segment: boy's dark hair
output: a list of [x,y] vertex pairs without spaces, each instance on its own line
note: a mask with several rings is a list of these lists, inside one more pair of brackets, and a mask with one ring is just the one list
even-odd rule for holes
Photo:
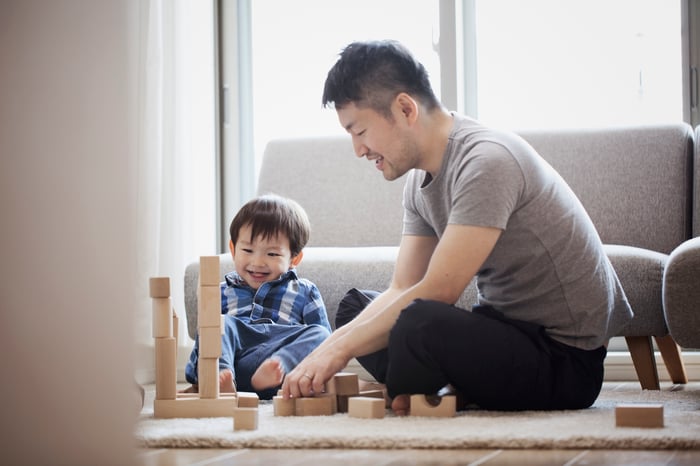
[[251,225],[252,240],[260,236],[266,239],[272,238],[281,233],[288,237],[292,257],[298,255],[307,244],[310,234],[310,223],[305,211],[296,201],[273,194],[266,194],[248,201],[236,214],[230,225],[230,233],[231,241],[236,244],[241,228],[246,225]]
[[323,106],[327,107],[332,103],[337,110],[351,102],[360,107],[368,107],[389,118],[391,101],[401,92],[405,92],[422,103],[431,111],[440,105],[430,84],[428,74],[424,66],[414,58],[410,51],[397,41],[384,41],[353,42],[342,51],[338,60],[328,73],[325,83],[322,101]]

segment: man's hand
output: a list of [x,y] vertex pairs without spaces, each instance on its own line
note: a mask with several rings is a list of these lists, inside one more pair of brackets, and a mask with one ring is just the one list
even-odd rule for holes
[[326,348],[321,352],[314,351],[306,358],[294,369],[286,375],[282,387],[282,395],[285,399],[303,397],[313,396],[324,392],[326,382],[330,380],[335,374],[343,370],[347,365],[350,358],[344,356],[332,346]]

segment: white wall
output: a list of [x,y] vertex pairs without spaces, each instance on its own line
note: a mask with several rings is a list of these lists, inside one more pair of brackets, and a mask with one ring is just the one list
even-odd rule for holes
[[140,406],[135,399],[132,362],[131,316],[134,303],[134,217],[135,97],[134,72],[138,14],[135,0],[0,0],[0,268],[0,354],[2,358],[0,392],[2,403],[0,450],[3,464],[133,464],[132,426]]

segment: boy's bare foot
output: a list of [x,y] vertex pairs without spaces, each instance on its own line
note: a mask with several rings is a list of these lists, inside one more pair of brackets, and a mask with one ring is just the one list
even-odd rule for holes
[[278,359],[271,358],[264,361],[258,368],[251,378],[251,384],[254,389],[258,391],[279,386],[282,382],[285,374],[282,365]]
[[392,400],[391,407],[394,413],[398,416],[405,416],[409,414],[410,408],[410,396],[406,394],[398,395]]
[[179,391],[179,393],[198,393],[198,385],[194,384],[184,389]]
[[228,369],[222,369],[219,373],[219,387],[220,393],[236,393],[236,387],[235,382],[232,371]]

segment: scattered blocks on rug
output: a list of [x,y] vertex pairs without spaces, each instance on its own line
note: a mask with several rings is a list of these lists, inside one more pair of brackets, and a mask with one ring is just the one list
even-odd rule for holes
[[433,417],[454,417],[456,414],[456,396],[451,395],[439,397],[439,402],[437,405],[433,405],[424,394],[415,394],[410,396],[410,416]]
[[664,417],[663,404],[657,403],[628,403],[624,404],[618,404],[615,409],[616,427],[634,427],[657,428],[664,427]]
[[348,399],[348,413],[349,417],[362,418],[367,418],[380,419],[385,417],[385,402],[383,398],[356,396]]
[[359,387],[359,378],[355,373],[338,372],[326,385],[326,393],[317,396],[288,399],[284,399],[279,392],[273,399],[273,411],[275,416],[307,416],[330,415],[337,413],[349,413],[349,403],[355,398],[361,397],[371,400],[360,402],[356,417],[370,417],[375,418],[384,417],[386,404],[383,390],[371,390],[360,392]]

